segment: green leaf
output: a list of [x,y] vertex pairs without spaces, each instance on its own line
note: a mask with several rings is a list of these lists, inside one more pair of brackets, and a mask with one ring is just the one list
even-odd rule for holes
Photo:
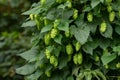
[[120,1],[118,0],[113,4],[112,5],[113,10],[117,10],[116,11],[120,10]]
[[26,21],[28,22],[24,22],[21,27],[32,27],[36,25],[36,22],[34,21]]
[[[94,23],[99,22],[99,18],[97,17],[101,17],[101,5],[99,5],[95,7],[92,13],[95,17],[96,15],[96,19],[94,16],[94,22],[92,23],[96,24]],[[96,20],[97,18],[97,22]]]
[[87,12],[91,10],[91,8],[92,7],[88,6],[83,10],[83,12]]
[[0,42],[0,48],[4,48],[2,47],[5,46],[6,43],[4,42]]
[[93,71],[91,72],[94,77],[96,77],[97,80],[101,80],[100,79],[96,73],[97,72]]
[[54,48],[54,46],[49,46],[45,49],[48,49],[51,53]]
[[100,0],[101,3],[104,3],[104,0]]
[[73,14],[74,10],[69,9],[65,9],[62,15],[62,19],[65,20],[69,20],[69,19]]
[[80,73],[78,74],[80,75],[78,75],[76,80],[83,80],[85,76],[86,75],[82,72]]
[[47,32],[48,31],[52,29],[52,25],[48,25],[46,26],[41,29],[41,33]]
[[100,48],[105,49],[111,44],[111,43],[110,39],[108,39],[102,38],[104,39],[99,39],[99,44]]
[[91,3],[92,8],[96,7],[100,2],[100,0],[92,0]]
[[92,76],[91,72],[84,72],[85,78],[85,80],[92,80]]
[[42,63],[43,65],[46,59],[46,56],[44,52],[44,50],[40,51],[41,52],[37,55],[36,59],[35,68],[38,68]]
[[120,35],[120,26],[115,26],[115,32]]
[[68,59],[67,56],[62,56],[62,58],[59,58],[59,69],[61,69],[65,67],[66,65],[67,67],[67,63]]
[[22,15],[26,15],[35,14],[39,14],[39,13],[42,9],[41,10],[40,6],[33,8],[23,13],[22,14]]
[[94,70],[94,71],[98,76],[102,78],[102,80],[107,80],[105,76],[101,71],[97,69],[98,70]]
[[44,50],[43,52],[42,50],[38,56],[37,56],[39,59],[39,61],[43,59],[45,56]]
[[65,21],[63,19],[58,27],[58,29],[64,31],[68,32],[69,30],[69,21]]
[[109,54],[103,54],[101,58],[103,65],[105,65],[112,61],[116,58],[116,54],[115,53],[111,54],[107,53]]
[[97,24],[98,26],[97,22],[93,22],[95,23],[88,23],[89,28],[90,26],[90,31],[93,33],[95,33],[97,28]]
[[90,54],[93,55],[93,50],[98,47],[99,43],[96,39],[95,41],[85,43],[82,48],[83,48],[83,49],[85,52]]
[[26,77],[27,79],[28,80],[38,80],[38,78],[44,73],[40,70],[37,70],[36,72]]
[[50,9],[50,11],[46,14],[46,18],[50,20],[54,20],[55,18],[55,12],[56,12],[55,8],[54,8]]
[[90,28],[86,26],[85,26],[82,28],[78,27],[80,28],[77,28],[73,26],[72,28],[71,26],[71,32],[75,37],[81,44],[85,44],[85,41],[86,43],[89,36],[90,30]]
[[37,48],[31,48],[31,49],[20,54],[17,55],[20,56],[26,60],[29,61],[32,59],[36,58],[37,54]]
[[52,6],[55,2],[55,0],[46,0],[46,4],[43,6],[41,7],[45,7],[46,6],[48,8]]
[[60,8],[64,10],[66,6],[62,4],[58,6],[58,10]]
[[54,39],[55,42],[59,44],[61,44],[62,36],[60,33],[59,35],[57,35]]
[[48,71],[50,71],[51,70],[53,66],[49,64],[47,64],[45,72]]
[[84,22],[84,12],[82,15],[81,13],[75,21],[75,23],[78,27],[82,27],[81,26]]
[[16,73],[23,75],[27,75],[33,73],[35,70],[35,65],[33,64],[27,64],[21,67],[16,69]]
[[55,47],[53,52],[56,57],[58,57],[60,53],[61,49],[61,46],[56,46],[58,47]]
[[69,80],[74,80],[73,76],[70,76],[66,79]]
[[[75,68],[73,68],[72,73],[72,75],[78,76],[78,74],[81,74],[83,70],[79,73],[79,69],[81,68],[77,67]],[[83,76],[84,78],[84,75]]]
[[117,52],[120,57],[120,46],[115,46],[117,47],[113,47],[113,51]]

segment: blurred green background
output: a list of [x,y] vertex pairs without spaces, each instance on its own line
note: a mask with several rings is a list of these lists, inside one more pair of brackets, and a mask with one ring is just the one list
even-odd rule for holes
[[33,2],[37,2],[39,0],[0,0],[0,80],[23,80],[23,76],[21,75],[16,74],[15,71],[16,68],[21,66],[26,63],[24,62],[25,61],[16,55],[30,48],[31,47],[30,40],[31,40],[32,28],[25,28],[21,27],[22,23],[25,21],[26,17],[26,16],[21,15],[22,13],[30,8],[30,6]]

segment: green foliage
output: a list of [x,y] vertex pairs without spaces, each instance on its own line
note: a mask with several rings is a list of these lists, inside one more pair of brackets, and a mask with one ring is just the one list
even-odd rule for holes
[[20,66],[24,64],[25,64],[24,60],[17,56],[19,54],[27,50],[31,47],[31,44],[29,44],[30,42],[30,38],[31,38],[29,34],[30,33],[32,32],[32,29],[28,28],[24,29],[20,27],[23,22],[26,19],[20,14],[30,7],[30,2],[29,2],[26,0],[0,0],[0,79],[3,80],[23,80],[23,76],[16,74],[15,71],[16,67]]
[[[120,73],[120,67],[119,69],[120,61],[120,49],[119,51],[120,45],[120,30],[120,18],[119,14],[120,10],[120,0],[39,0],[41,1],[32,5],[31,9],[23,13],[25,15],[29,15],[29,17],[24,24],[23,22],[24,27],[31,26],[31,24],[35,30],[35,34],[32,40],[33,47],[29,50],[28,51],[21,54],[19,55],[28,61],[28,63],[24,66],[17,69],[16,70],[17,74],[25,75],[26,73],[25,79],[28,80],[110,80],[119,79]],[[30,67],[31,71],[26,68],[26,65]],[[36,22],[36,26],[32,25],[35,24]],[[31,67],[29,65],[33,64]]]

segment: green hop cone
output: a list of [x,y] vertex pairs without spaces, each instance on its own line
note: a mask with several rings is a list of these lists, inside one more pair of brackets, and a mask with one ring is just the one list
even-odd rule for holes
[[54,67],[57,67],[58,65],[58,61],[56,57],[55,56],[51,56],[50,58],[50,62],[53,66],[54,64]]
[[70,37],[70,32],[68,31],[69,32],[65,32],[65,35],[67,38]]
[[79,51],[81,47],[81,44],[78,42],[76,42],[75,47],[76,51]]
[[109,20],[110,22],[114,21],[115,17],[115,12],[113,11],[109,13]]
[[120,9],[118,12],[119,18],[120,16]]
[[110,13],[112,10],[112,6],[108,5],[107,7],[107,11]]
[[51,37],[50,39],[50,34],[48,33],[49,34],[45,34],[44,39],[45,45],[49,45],[50,41]]
[[43,6],[46,2],[46,0],[42,0],[40,1]]
[[78,15],[78,11],[79,10],[75,9],[73,14],[73,18],[74,20],[77,19]]
[[103,33],[106,31],[107,27],[107,25],[105,21],[101,23],[100,28],[100,32]]
[[41,19],[43,18],[38,15],[36,13],[34,16],[37,27],[38,30],[40,30],[42,26],[42,22]]
[[75,65],[76,64],[77,66],[78,62],[78,55],[76,53],[73,57],[73,61]]
[[45,51],[46,58],[49,59],[50,59],[51,54],[49,50],[47,48]]
[[103,54],[108,54],[109,53],[107,48],[103,50]]
[[34,20],[36,21],[37,29],[40,30],[41,28],[41,22],[40,24],[39,20]]
[[109,67],[109,65],[107,63],[105,66],[105,69],[108,69]]
[[55,66],[53,67],[57,67],[58,65],[58,61],[55,57],[55,61],[53,65]]
[[57,28],[60,23],[60,20],[58,19],[57,18],[54,22],[54,23],[53,27],[56,28]]
[[51,37],[51,38],[55,38],[57,36],[58,32],[58,30],[54,28],[51,30],[51,35],[50,33]]
[[120,66],[120,63],[117,63],[116,65],[116,69],[117,67],[119,70]]
[[99,56],[96,55],[95,57],[95,61],[98,62],[99,60]]
[[34,14],[30,14],[29,16],[31,20],[34,20]]
[[78,64],[82,64],[83,58],[82,54],[83,53],[79,52],[77,57],[78,57],[77,61],[78,59]]
[[45,18],[44,20],[44,24],[45,26],[49,24],[51,22],[49,20]]
[[92,13],[88,13],[87,16],[87,18],[88,22],[92,22],[93,21],[93,17]]
[[40,17],[36,14],[35,13],[34,17],[37,21],[39,18]]
[[72,8],[72,4],[71,1],[68,0],[66,3],[68,8]]
[[73,52],[73,48],[71,44],[68,44],[66,47],[66,51],[68,55],[71,55]]
[[50,59],[50,63],[53,64],[54,64],[55,60],[55,56],[51,56]]
[[50,71],[46,71],[45,73],[47,77],[51,77],[51,72]]
[[111,3],[113,1],[111,0],[106,0],[106,3]]

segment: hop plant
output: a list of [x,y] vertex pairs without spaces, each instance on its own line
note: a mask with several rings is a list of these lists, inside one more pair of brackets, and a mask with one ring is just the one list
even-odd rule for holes
[[54,28],[51,30],[51,35],[50,33],[51,37],[51,38],[55,38],[57,36],[58,32],[58,30]]
[[49,34],[45,34],[44,39],[45,45],[49,45],[50,41],[51,37],[50,39],[50,34],[48,33]]
[[78,62],[78,55],[76,53],[73,57],[73,61],[75,65],[76,64],[77,66]]
[[109,65],[107,63],[105,66],[105,69],[108,69],[109,67]]
[[72,4],[71,1],[68,0],[66,3],[68,8],[72,8]]
[[87,18],[88,22],[92,22],[93,21],[93,17],[92,13],[88,13],[87,16]]
[[78,15],[78,11],[79,10],[75,9],[73,14],[73,18],[74,20],[77,19]]
[[107,25],[105,21],[103,21],[100,26],[100,32],[103,33],[106,31],[107,27]]
[[118,12],[119,18],[120,16],[120,9]]
[[46,2],[46,0],[41,0],[41,4],[44,5]]
[[30,14],[29,16],[31,20],[34,20],[34,14]]
[[56,28],[57,28],[60,23],[60,20],[58,19],[57,18],[54,22],[54,23],[53,27]]
[[83,53],[79,52],[77,57],[78,57],[77,61],[78,59],[78,64],[82,64],[83,58],[82,54]]
[[76,51],[79,51],[81,47],[81,44],[77,41],[75,45],[75,47]]
[[54,64],[54,67],[57,67],[58,65],[58,61],[56,57],[55,56],[51,56],[50,58],[50,62],[53,66]]
[[45,52],[47,59],[50,59],[51,55],[50,51],[47,49],[46,48]]
[[106,3],[111,3],[113,1],[111,0],[106,0]]
[[80,64],[78,65],[82,64],[83,60],[83,57],[81,52],[78,52],[80,53],[76,53],[73,57],[73,60],[74,64],[77,64],[75,65]]
[[107,6],[107,11],[110,13],[112,10],[112,6],[110,5]]
[[116,65],[116,69],[117,67],[119,70],[120,66],[120,64],[119,61]]
[[73,53],[73,48],[71,44],[67,44],[69,45],[66,45],[66,52],[69,56],[70,55]]
[[110,22],[114,21],[115,17],[115,12],[113,11],[109,13],[109,20]]
[[50,71],[46,71],[45,73],[47,77],[51,77],[51,72]]

